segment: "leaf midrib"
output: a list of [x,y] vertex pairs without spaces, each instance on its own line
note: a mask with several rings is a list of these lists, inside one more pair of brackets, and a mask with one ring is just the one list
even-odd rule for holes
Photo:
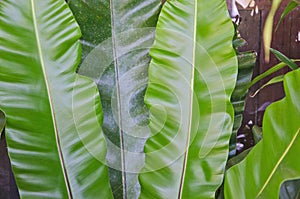
[[181,199],[182,197],[184,184],[185,182],[185,176],[187,164],[187,162],[189,150],[190,139],[192,122],[193,99],[194,86],[194,82],[195,62],[196,47],[197,29],[197,10],[198,4],[197,0],[194,0],[194,15],[193,34],[193,41],[192,60],[192,71],[190,85],[190,96],[189,113],[188,122],[189,120],[188,128],[185,152],[184,157],[183,167],[181,176],[181,180],[179,190],[178,198]]
[[111,22],[112,38],[113,55],[114,59],[115,74],[116,84],[117,105],[118,107],[118,123],[120,139],[121,157],[122,178],[123,194],[123,198],[126,199],[127,197],[127,188],[126,181],[127,183],[126,176],[126,169],[125,164],[126,166],[124,141],[122,123],[121,102],[120,93],[119,74],[119,67],[117,54],[116,49],[116,43],[115,26],[114,19],[115,21],[114,14],[114,9],[113,0],[110,0],[111,21]]
[[270,174],[262,187],[255,198],[258,198],[260,194],[261,195],[263,191],[266,187],[270,181],[272,177],[276,171],[278,167],[281,163],[284,158],[287,154],[295,141],[298,136],[300,132],[300,128],[299,128],[293,137],[291,141],[284,152],[280,157],[276,164],[272,170]]
[[73,197],[72,195],[70,183],[68,178],[67,171],[62,151],[61,146],[60,140],[59,138],[57,125],[53,102],[51,95],[50,85],[46,71],[44,58],[43,55],[42,47],[38,29],[37,19],[36,14],[36,10],[34,0],[31,0],[32,15],[34,28],[34,31],[36,39],[39,56],[44,78],[47,91],[48,98],[51,111],[51,116],[54,127],[56,143],[61,166],[65,182],[68,195],[69,199],[72,199]]

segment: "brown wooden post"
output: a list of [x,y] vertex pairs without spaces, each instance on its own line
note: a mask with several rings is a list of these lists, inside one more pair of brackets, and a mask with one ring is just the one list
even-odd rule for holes
[[[242,37],[248,42],[248,45],[240,50],[255,50],[258,54],[258,58],[253,77],[264,72],[279,62],[274,55],[271,55],[270,62],[265,64],[264,57],[264,53],[262,35],[265,21],[271,5],[270,1],[266,0],[256,0],[259,8],[259,13],[253,16],[249,15],[252,11],[248,8],[245,10],[241,8],[239,9],[242,19],[239,29]],[[238,140],[241,146],[245,145],[238,150],[241,151],[251,146],[253,143],[251,132],[251,127],[255,124],[261,126],[262,124],[263,116],[265,108],[271,103],[284,97],[283,86],[279,83],[264,89],[257,95],[253,98],[248,96],[246,100],[246,105],[243,122],[242,126],[238,134],[240,138]],[[300,9],[298,8],[291,13],[287,15],[280,25],[277,31],[273,33],[273,38],[271,47],[283,53],[290,58],[300,58],[300,38],[298,38],[300,30]],[[279,75],[284,74],[290,70],[287,67],[266,78],[250,89],[250,92],[253,92],[273,77]],[[289,0],[283,0],[275,16],[274,22],[277,24],[281,15]]]

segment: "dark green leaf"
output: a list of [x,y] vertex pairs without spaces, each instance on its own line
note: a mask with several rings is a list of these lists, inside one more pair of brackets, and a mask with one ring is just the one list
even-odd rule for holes
[[183,1],[166,1],[162,10],[157,27],[155,43],[150,52],[152,59],[149,69],[149,85],[146,92],[145,101],[150,109],[150,126],[152,134],[145,146],[146,163],[139,177],[142,189],[140,198],[214,198],[217,189],[223,181],[223,174],[228,154],[228,146],[233,124],[233,109],[229,99],[235,84],[237,73],[237,61],[232,44],[234,29],[226,7],[225,1],[219,0],[198,0],[192,1],[187,0]]
[[75,71],[80,59],[80,31],[67,5],[64,0],[50,0],[46,1],[34,0],[1,0],[0,7],[0,107],[5,113],[7,118],[6,133],[9,154],[21,198],[29,199],[52,198],[100,198],[113,198],[108,179],[108,170],[105,164],[106,144],[101,128],[102,118],[102,110],[96,85],[90,79],[77,75]]
[[245,150],[241,153],[235,156],[228,160],[227,164],[226,165],[226,170],[227,170],[233,166],[241,162],[249,153],[252,149],[252,148],[252,147]]
[[236,50],[237,52],[238,50],[238,48],[243,46],[247,44],[247,42],[242,38],[238,37],[234,39],[233,42],[233,46]]
[[129,0],[125,1],[119,0],[83,0],[70,0],[69,4],[76,18],[80,25],[83,35],[82,39],[84,59],[79,69],[79,73],[93,78],[98,85],[101,96],[101,101],[103,106],[104,118],[103,130],[106,136],[108,144],[108,150],[107,161],[110,168],[110,179],[115,198],[138,198],[140,190],[137,175],[143,165],[144,161],[143,151],[145,140],[149,133],[147,125],[148,111],[143,102],[144,95],[147,84],[148,67],[150,60],[149,54],[149,49],[153,43],[155,28],[161,4],[161,0],[149,0],[145,1],[135,0]]
[[[234,124],[231,138],[230,143],[230,152],[229,156],[231,157],[231,156],[235,155],[236,149],[236,140],[237,132],[240,127],[241,126],[245,102],[245,100],[247,93],[247,87],[251,80],[252,75],[254,66],[255,66],[256,60],[256,52],[238,52],[238,73],[236,85],[233,93],[231,97],[231,102],[234,108]],[[234,40],[235,41],[238,39]]]
[[296,179],[294,180],[290,180],[286,181],[281,185],[280,192],[280,199],[299,199],[300,197],[300,179]]

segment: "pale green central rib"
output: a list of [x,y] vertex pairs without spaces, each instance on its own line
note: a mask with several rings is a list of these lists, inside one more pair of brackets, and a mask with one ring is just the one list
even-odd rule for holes
[[58,151],[58,155],[60,160],[62,171],[64,178],[68,195],[69,199],[73,198],[69,181],[67,175],[66,167],[65,165],[59,137],[58,132],[56,120],[53,103],[51,95],[50,87],[46,72],[42,49],[39,35],[38,30],[37,20],[35,7],[34,0],[31,0],[32,14],[34,26],[34,30],[35,32],[37,45],[40,61],[40,63],[42,67],[43,74],[45,81],[51,111],[52,119],[52,120],[54,127],[56,142],[57,147]]
[[263,191],[266,187],[274,174],[276,171],[278,167],[284,158],[287,154],[294,143],[300,131],[300,128],[299,128],[296,133],[293,137],[290,143],[278,161],[272,171],[268,177],[266,181],[257,195],[257,197],[255,198],[258,198],[260,194],[261,195]]
[[189,112],[189,116],[188,118],[189,120],[186,144],[182,173],[180,186],[178,198],[181,199],[182,197],[183,188],[185,180],[185,176],[187,164],[188,155],[189,151],[190,139],[192,122],[192,118],[193,102],[194,82],[195,64],[196,44],[197,22],[197,0],[194,0],[194,22],[193,31],[194,29],[193,36],[193,41],[192,60],[192,69],[190,85],[190,97]]

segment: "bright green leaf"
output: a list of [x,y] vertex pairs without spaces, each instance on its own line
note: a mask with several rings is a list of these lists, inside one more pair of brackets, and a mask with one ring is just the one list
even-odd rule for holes
[[275,30],[277,30],[280,24],[288,13],[289,13],[293,10],[298,6],[300,5],[300,2],[296,2],[295,0],[290,0],[289,4],[287,5],[280,18],[279,22],[278,22]]
[[157,27],[156,40],[150,52],[152,59],[149,69],[149,85],[146,92],[145,101],[150,109],[150,126],[152,134],[145,146],[146,163],[139,177],[142,189],[140,198],[214,198],[216,190],[222,183],[225,166],[228,154],[228,146],[233,124],[233,109],[229,99],[235,84],[237,73],[237,61],[232,44],[234,29],[226,7],[225,1],[219,0],[208,1],[204,0],[166,1],[162,10]]
[[[286,66],[287,65],[283,62],[281,62],[279,63],[274,66],[273,66],[269,69],[263,73],[254,78],[248,86],[248,88],[249,88],[264,78],[278,71]],[[293,62],[299,62],[300,60],[298,59],[292,59]]]
[[291,70],[295,70],[299,68],[299,67],[294,61],[290,59],[280,52],[274,49],[270,48],[270,50],[276,57],[278,59],[283,62],[288,66],[289,66]]
[[225,181],[225,198],[237,198],[241,199],[246,198],[278,198],[280,186],[285,180],[299,178],[300,176],[300,171],[298,153],[300,150],[300,125],[299,121],[300,115],[300,95],[299,91],[300,77],[300,69],[285,74],[284,81],[284,86],[286,97],[282,100],[275,102],[269,106],[266,110],[263,121],[263,139],[256,145],[242,162],[228,170]]
[[100,196],[104,198],[113,198],[108,179],[108,170],[105,164],[106,144],[101,128],[102,118],[102,110],[96,85],[89,78],[78,76],[75,72],[81,56],[79,39],[81,35],[78,27],[72,14],[64,0],[1,0],[0,7],[0,107],[5,113],[7,118],[6,133],[9,154],[13,170],[21,197],[26,199],[55,198],[96,198]]

